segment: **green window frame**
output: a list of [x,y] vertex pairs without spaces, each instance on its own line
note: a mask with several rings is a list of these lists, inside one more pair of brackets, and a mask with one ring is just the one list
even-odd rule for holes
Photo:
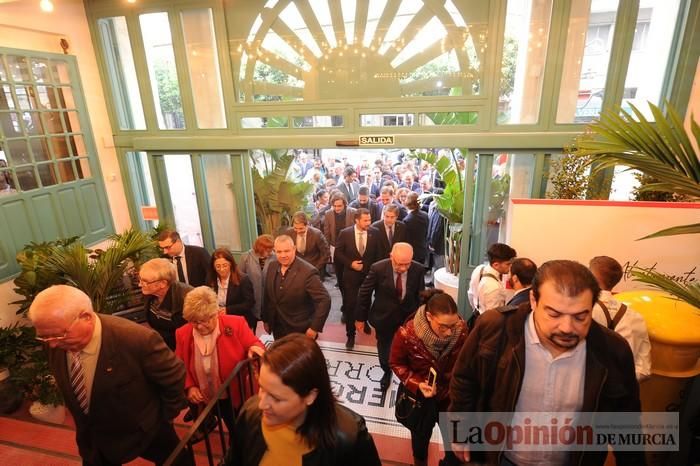
[[107,199],[76,61],[74,56],[4,48],[0,48],[0,147],[6,167],[0,167],[4,188],[0,194],[0,282],[10,278],[21,270],[14,257],[29,242],[44,242],[77,235],[87,244],[99,242],[115,231]]

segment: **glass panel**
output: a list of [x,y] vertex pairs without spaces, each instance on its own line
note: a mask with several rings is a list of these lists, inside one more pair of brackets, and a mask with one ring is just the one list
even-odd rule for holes
[[53,77],[55,83],[66,84],[71,84],[68,68],[65,62],[61,61],[55,61],[51,60],[51,66]]
[[44,130],[41,121],[39,112],[23,112],[22,116],[24,121],[27,135],[44,135]]
[[47,61],[42,59],[32,59],[31,61],[33,78],[37,82],[51,82],[51,77],[49,71],[49,67]]
[[72,89],[66,86],[57,88],[57,93],[59,97],[59,102],[60,108],[67,109],[73,109],[77,107],[74,100],[73,93]]
[[17,140],[6,140],[5,142],[7,146],[6,149],[10,165],[14,166],[32,163],[28,147],[27,141],[23,139],[19,139]]
[[226,154],[203,154],[204,171],[207,188],[207,195],[215,243],[217,247],[222,247],[232,250],[242,250],[239,224],[239,216],[237,211],[236,196],[233,187],[233,180],[230,155]]
[[43,112],[42,116],[47,129],[47,132],[51,134],[63,133],[65,132],[62,121],[63,117],[61,112]]
[[245,117],[241,118],[241,128],[245,129],[256,128],[285,128],[289,126],[289,122],[287,117],[279,116],[273,116],[271,117]]
[[73,165],[71,161],[62,161],[58,163],[58,170],[62,182],[67,182],[74,181],[76,178],[73,168]]
[[552,0],[508,0],[500,78],[499,95],[499,104],[497,120],[499,124],[537,124],[539,112],[552,7]]
[[84,156],[88,155],[84,142],[84,139],[82,135],[73,135],[68,137],[70,142],[71,147],[74,157],[80,156]]
[[397,126],[413,126],[415,114],[362,114],[360,117],[360,123],[362,127],[374,127]]
[[11,75],[14,81],[30,81],[30,77],[28,61],[25,57],[10,55],[6,55],[7,64]]
[[588,123],[600,114],[603,100],[614,30],[614,26],[619,0],[583,0],[571,3],[571,11],[557,112],[556,123]]
[[[672,44],[677,19],[680,0],[668,0],[661,3],[648,0],[640,2],[631,56],[626,78],[622,103],[622,108],[630,111],[630,104],[634,105],[645,114],[647,119],[654,120],[647,104],[649,102],[659,105],[669,58],[671,57],[670,49]],[[651,62],[655,66],[648,66]]]
[[29,139],[31,147],[33,156],[35,162],[43,161],[47,161],[51,160],[51,156],[49,150],[45,137],[40,138],[33,138]]
[[226,124],[218,58],[211,9],[184,10],[181,15],[190,78],[194,100],[198,128],[225,128]]
[[28,110],[33,109],[37,109],[38,107],[36,102],[34,90],[32,86],[27,86],[19,85],[15,87],[15,91],[19,105],[20,109]]
[[13,98],[10,85],[2,85],[2,92],[0,92],[0,109],[12,109],[17,108]]
[[343,127],[343,117],[340,115],[327,115],[323,116],[319,115],[315,115],[311,116],[298,116],[292,117],[292,128],[309,128],[332,127]]
[[311,0],[307,2],[290,2],[269,20],[262,21],[260,2],[240,2],[225,5],[235,17],[257,18],[246,32],[230,31],[232,37],[247,37],[244,45],[232,40],[231,54],[239,58],[236,86],[239,98],[243,102],[290,100],[363,99],[377,97],[430,96],[467,96],[479,94],[486,48],[490,1],[449,2],[422,2],[415,0],[375,0],[367,2]]
[[57,100],[55,96],[53,87],[41,86],[37,86],[37,94],[40,105],[39,109],[40,108],[47,109],[55,109],[59,107]]
[[178,80],[168,18],[168,14],[164,12],[144,14],[139,16],[149,72],[149,76],[153,94],[159,129],[184,129],[185,125]]
[[8,75],[5,69],[5,66],[1,56],[0,58],[0,81],[7,81],[8,79]]
[[67,126],[66,127],[66,132],[74,132],[76,133],[81,131],[81,127],[77,111],[67,111],[66,114],[68,118],[66,122]]
[[191,163],[189,154],[170,154],[164,156],[165,165],[169,188],[169,192],[174,211],[175,225],[184,243],[203,246],[203,242]]
[[37,170],[43,187],[45,187],[54,185],[58,183],[56,175],[54,171],[54,166],[52,162],[47,164],[37,164]]
[[23,135],[21,127],[19,120],[20,120],[19,114],[15,112],[0,112],[0,126],[5,137],[14,137]]
[[54,158],[59,159],[63,158],[67,158],[71,155],[68,148],[65,137],[61,136],[62,137],[50,137],[50,144],[53,154]]
[[129,36],[125,17],[102,18],[97,21],[103,45],[103,50],[110,77],[109,82],[112,95],[112,100],[115,104],[120,129],[146,129],[142,104]]
[[432,112],[428,113],[417,113],[418,125],[422,126],[443,125],[473,125],[478,123],[478,112]]
[[90,166],[89,159],[85,158],[80,158],[77,162],[78,174],[79,178],[84,179],[91,178],[91,171]]
[[35,189],[39,186],[32,166],[17,168],[15,172],[21,190],[24,191]]

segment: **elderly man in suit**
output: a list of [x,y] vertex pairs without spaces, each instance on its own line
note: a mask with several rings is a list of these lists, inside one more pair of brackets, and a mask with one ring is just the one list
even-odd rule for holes
[[275,259],[271,259],[266,267],[262,308],[262,315],[265,331],[272,334],[276,340],[290,333],[304,333],[309,337],[315,339],[322,330],[330,311],[331,299],[328,292],[321,282],[318,271],[315,267],[304,260],[296,257],[295,243],[288,235],[279,235],[274,242]]
[[329,246],[324,236],[320,230],[309,225],[309,221],[307,215],[303,212],[299,211],[294,214],[292,218],[292,227],[288,229],[286,234],[291,237],[296,247],[296,254],[317,268],[322,275],[330,256]]
[[207,277],[210,265],[210,256],[208,251],[200,246],[190,245],[184,245],[178,232],[171,230],[164,230],[159,234],[157,238],[159,246],[163,251],[165,257],[171,260],[177,267],[177,279],[193,287],[202,286],[207,284]]
[[395,243],[406,241],[406,231],[404,223],[398,220],[399,208],[395,203],[384,206],[381,220],[375,222],[370,226],[379,231],[378,240],[378,245],[377,260],[385,259],[389,258],[390,252]]
[[345,318],[347,340],[346,348],[350,349],[354,348],[356,331],[355,324],[355,312],[358,293],[361,285],[371,266],[376,259],[378,244],[378,232],[370,226],[371,222],[370,213],[365,209],[361,208],[356,211],[355,218],[355,225],[342,230],[336,243],[336,261],[343,269],[341,287],[343,300],[342,311]]
[[359,330],[368,319],[376,332],[378,356],[380,364],[385,373],[379,384],[383,392],[387,390],[391,381],[392,373],[389,364],[389,358],[393,337],[403,321],[417,309],[420,303],[420,294],[424,289],[425,268],[413,260],[413,249],[410,244],[403,242],[398,242],[393,245],[389,259],[381,260],[373,264],[359,291],[357,307],[356,325]]
[[[155,331],[122,318],[94,313],[90,299],[83,291],[65,285],[55,285],[40,292],[30,306],[29,317],[35,326],[37,338],[46,343],[50,368],[75,422],[77,443],[84,465],[118,465],[141,457],[159,464],[163,463],[180,442],[171,422],[186,405],[184,390],[185,370],[183,363],[169,350],[160,336]],[[183,451],[176,463],[195,465],[191,452]]]

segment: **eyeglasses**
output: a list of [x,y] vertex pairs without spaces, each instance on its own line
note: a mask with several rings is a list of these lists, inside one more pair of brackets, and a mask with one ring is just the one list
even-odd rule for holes
[[145,280],[141,278],[139,278],[138,286],[145,285],[150,285],[156,282],[163,280],[164,279],[159,279],[148,281]]
[[173,242],[171,241],[169,245],[163,245],[159,247],[164,251],[171,249],[177,242],[178,241]]
[[459,325],[460,325],[460,321],[458,321],[455,323],[450,325],[439,323],[437,323],[437,325],[439,329],[444,331],[451,330],[456,330]]
[[66,339],[72,328],[75,323],[79,318],[81,314],[79,314],[74,317],[69,326],[64,332],[63,335],[57,336],[44,337],[36,335],[35,338],[36,340],[47,343],[48,342],[57,341],[61,341]]

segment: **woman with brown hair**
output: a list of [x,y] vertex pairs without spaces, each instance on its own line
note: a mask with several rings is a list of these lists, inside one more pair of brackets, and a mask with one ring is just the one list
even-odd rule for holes
[[372,437],[368,432],[362,417],[336,401],[332,391],[325,358],[315,341],[301,334],[290,334],[278,340],[263,354],[259,380],[259,393],[245,403],[236,421],[233,444],[224,463],[228,466],[276,466],[280,465],[299,466],[377,466],[381,464]]
[[253,314],[256,320],[260,320],[263,289],[263,270],[268,260],[273,254],[273,250],[274,238],[268,234],[259,235],[255,241],[252,249],[242,255],[239,262],[239,268],[240,272],[246,274],[252,283],[254,292],[254,301]]
[[257,322],[254,312],[255,298],[253,285],[248,276],[240,272],[232,255],[227,249],[220,248],[215,250],[211,257],[210,277],[208,285],[216,292],[219,306],[227,315],[238,315],[244,317],[254,333]]
[[[424,423],[422,431],[411,431],[411,441],[415,466],[427,466],[428,447],[434,424],[438,419],[438,412],[447,411],[449,404],[449,383],[458,354],[466,339],[467,327],[458,312],[456,303],[449,295],[438,289],[430,289],[421,293],[423,304],[407,322],[398,330],[393,339],[389,363],[393,371],[397,375],[405,389],[414,397],[421,400],[433,399],[433,402],[425,402],[426,414],[433,419],[433,423]],[[441,431],[445,445],[445,457],[440,464],[449,466],[461,464],[452,451],[448,451],[450,446],[447,433]],[[429,383],[431,368],[436,376],[434,383]]]

